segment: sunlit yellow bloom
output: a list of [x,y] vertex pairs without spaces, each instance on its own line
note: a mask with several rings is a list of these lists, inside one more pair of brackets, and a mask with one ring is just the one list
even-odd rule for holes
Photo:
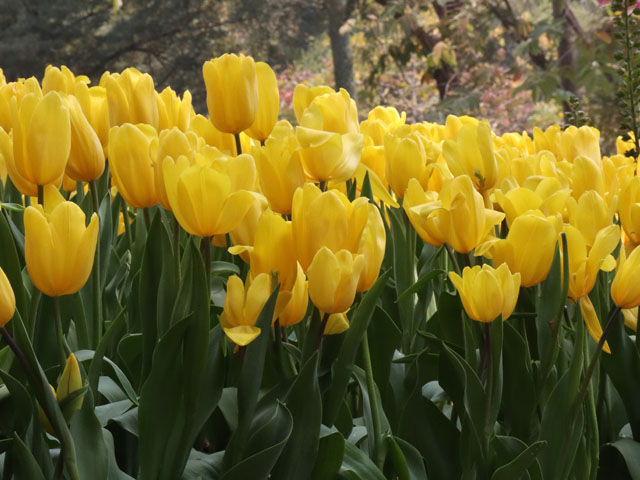
[[595,128],[588,126],[583,126],[579,128],[574,126],[570,126],[561,132],[559,144],[560,155],[566,160],[572,162],[577,156],[583,156],[589,158],[595,162],[599,163],[601,159],[600,146],[599,147],[600,132]]
[[153,163],[156,157],[158,145],[158,138],[156,130],[152,126],[144,124],[133,125],[128,123],[121,126],[112,127],[109,133],[108,154],[113,182],[124,199],[132,206],[138,208],[151,207],[158,203],[158,197],[156,192]]
[[366,291],[371,287],[378,277],[384,256],[386,244],[386,234],[384,224],[378,208],[372,203],[367,203],[368,215],[368,219],[364,229],[356,252],[364,255],[365,260],[356,291]]
[[637,331],[638,315],[638,307],[631,309],[623,309],[622,311],[625,325],[633,331]]
[[106,89],[100,86],[89,87],[83,83],[77,83],[75,86],[75,91],[74,95],[80,104],[86,118],[98,136],[104,152],[106,154],[108,135],[110,127],[107,98]]
[[443,140],[456,140],[462,127],[466,125],[470,125],[476,127],[480,121],[478,119],[466,115],[458,116],[452,115],[448,115],[446,119],[444,128],[442,132]]
[[181,131],[187,131],[191,120],[195,113],[192,104],[192,98],[191,93],[187,90],[183,93],[182,100],[171,87],[166,87],[157,97],[159,121],[159,131],[176,127]]
[[[598,319],[597,314],[589,296],[586,295],[579,298],[578,301],[583,320],[589,333],[596,342],[599,341],[603,333],[601,325]],[[610,348],[606,340],[603,345],[603,350],[607,353],[611,353]]]
[[635,244],[640,244],[640,177],[634,175],[621,190],[618,206],[619,217],[621,225],[629,239]]
[[297,127],[296,132],[297,138],[300,145],[299,155],[304,169],[309,179],[316,182],[325,181],[342,182],[348,180],[353,176],[360,161],[363,145],[363,136],[358,133],[341,134],[303,127]]
[[346,250],[339,250],[336,254],[326,247],[321,247],[314,257],[312,262],[307,270],[309,281],[309,296],[316,307],[321,311],[327,313],[338,313],[345,312],[352,305],[359,279],[365,260],[363,255],[352,253]]
[[149,74],[145,74],[130,66],[120,74],[105,73],[100,80],[100,85],[106,88],[110,126],[117,126],[127,123],[137,124],[141,123],[148,124],[157,129],[159,125],[158,103],[153,79]]
[[220,57],[205,62],[203,66],[203,75],[207,92],[207,105],[211,121],[216,128],[222,132],[235,134],[244,131],[254,123],[257,114],[259,102],[258,93],[258,79],[254,59],[243,55],[225,54]]
[[402,205],[412,225],[422,240],[434,246],[441,246],[444,242],[440,237],[436,238],[430,235],[425,227],[425,223],[421,219],[418,209],[412,208],[425,204],[437,202],[438,198],[438,193],[430,190],[423,190],[417,179],[413,178],[409,180]]
[[246,132],[249,136],[259,141],[263,141],[267,139],[271,133],[278,119],[279,107],[279,91],[275,74],[269,65],[263,62],[256,62],[256,72],[258,80],[258,106],[255,120]]
[[467,174],[445,181],[436,201],[412,207],[411,210],[419,216],[420,225],[428,234],[432,238],[436,240],[435,245],[447,243],[456,251],[462,253],[468,253],[479,244],[484,241],[496,225],[500,223],[504,217],[504,213],[485,208],[483,198],[474,188],[470,178]]
[[[25,232],[25,257],[27,270],[32,281],[39,290],[49,296],[56,296],[72,294],[80,290],[87,281],[93,265],[98,233],[98,216],[94,213],[87,228],[85,224],[85,215],[76,203],[63,201],[55,206],[49,213],[45,213],[40,205],[26,208],[24,216]],[[48,211],[52,202],[44,201]]]
[[[1,126],[0,128],[0,180],[3,187],[7,184],[6,183],[8,172],[8,168],[7,166],[8,162],[13,160],[13,143],[11,138],[5,131]],[[8,158],[11,157],[11,160]]]
[[325,325],[324,335],[337,335],[342,333],[346,331],[349,327],[349,322],[347,317],[346,312],[342,313],[337,313],[329,315],[326,326]]
[[567,205],[569,212],[569,218],[570,224],[577,228],[582,234],[588,246],[593,245],[598,232],[613,223],[613,217],[615,209],[615,204],[608,206],[601,196],[597,192],[590,190],[583,193],[577,202],[573,197],[569,197]]
[[557,217],[545,217],[540,211],[532,210],[515,218],[512,224],[506,239],[493,239],[486,242],[476,248],[475,255],[483,255],[493,259],[493,264],[497,266],[506,263],[510,271],[521,273],[521,286],[528,287],[541,283],[547,276],[552,264],[559,232],[562,226],[561,218]]
[[224,304],[224,308],[220,318],[221,325],[225,333],[230,340],[240,346],[246,346],[260,335],[260,328],[255,326],[258,317],[271,293],[271,277],[267,274],[260,274],[252,281],[245,285],[240,277],[234,275],[229,278],[227,284],[227,292]]
[[14,293],[11,285],[4,271],[0,267],[0,327],[4,327],[13,317],[15,312],[16,304]]
[[551,125],[544,131],[537,127],[534,127],[533,134],[534,147],[536,152],[548,151],[554,154],[559,159],[563,158],[560,152],[560,146],[562,131],[561,127],[558,125]]
[[66,174],[75,181],[80,181],[89,182],[100,177],[104,171],[105,167],[105,157],[101,142],[98,136],[87,119],[77,99],[72,96],[67,96],[66,101],[69,112],[71,131],[70,153],[66,167]]
[[307,310],[309,297],[308,290],[309,286],[304,272],[300,264],[297,263],[295,282],[290,290],[285,290],[279,291],[277,303],[276,307],[279,320],[282,326],[290,326],[299,323],[304,317]]
[[501,315],[503,320],[508,319],[515,307],[518,298],[520,283],[520,273],[512,274],[506,264],[502,264],[496,269],[486,264],[481,267],[477,265],[471,268],[465,267],[461,276],[454,272],[449,272],[449,277],[459,293],[464,308],[467,314],[471,319],[482,322],[491,322]]
[[640,247],[636,247],[627,259],[624,249],[620,249],[620,256],[618,260],[618,266],[616,274],[611,286],[611,296],[616,305],[624,309],[631,309],[640,306]]
[[406,118],[406,113],[399,114],[397,110],[393,107],[376,106],[369,113],[367,119],[360,124],[360,130],[365,136],[371,138],[374,146],[383,146],[385,133],[392,133],[400,126],[405,124]]
[[355,133],[360,133],[356,103],[349,95],[345,89],[340,89],[339,92],[323,94],[315,97],[304,111],[299,121],[299,126],[311,129],[342,134]]
[[582,194],[587,191],[594,190],[602,196],[606,193],[605,180],[602,168],[602,163],[594,161],[588,157],[582,156],[578,156],[573,160],[573,164],[567,164],[567,162],[561,162],[560,167],[562,167],[562,164],[571,165],[570,176],[570,183],[573,197],[579,199]]
[[[254,240],[258,223],[263,213],[268,208],[268,201],[263,195],[256,195],[256,200],[251,203],[250,207],[242,217],[239,222],[229,233],[230,239],[234,245],[245,245],[250,246],[254,245]],[[242,260],[249,264],[249,253],[241,253]]]
[[283,127],[273,131],[275,135],[267,139],[264,146],[254,146],[251,151],[256,163],[262,191],[269,201],[272,210],[282,214],[291,214],[293,196],[297,188],[303,186],[305,182],[304,173],[299,155],[296,151],[299,145],[294,130],[288,123]]
[[31,93],[24,96],[19,105],[15,96],[11,101],[11,108],[13,128],[13,138],[14,162],[18,172],[26,181],[38,185],[47,185],[59,182],[65,169],[71,146],[71,129],[68,109],[62,97],[57,92],[53,91],[42,97],[35,93]]
[[297,84],[293,93],[293,99],[292,101],[295,115],[299,124],[304,110],[309,106],[315,97],[326,94],[335,93],[333,89],[327,86],[322,86],[308,87],[302,84]]
[[88,84],[90,81],[88,77],[83,75],[79,76],[75,76],[71,70],[64,65],[60,68],[50,65],[45,68],[44,76],[42,82],[42,91],[45,94],[51,91],[57,91],[61,93],[73,94],[77,84]]

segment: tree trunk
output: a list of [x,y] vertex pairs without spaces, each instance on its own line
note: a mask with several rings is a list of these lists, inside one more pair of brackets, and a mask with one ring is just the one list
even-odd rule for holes
[[[562,35],[557,49],[558,61],[558,66],[560,70],[561,80],[561,86],[564,91],[575,94],[576,89],[572,78],[575,69],[576,51],[573,39],[573,34],[572,27],[568,13],[568,6],[566,0],[553,0],[553,14],[555,19],[560,21],[562,25]],[[563,109],[565,113],[571,110],[568,101],[563,101]]]
[[337,89],[342,88],[346,89],[352,98],[356,99],[356,92],[353,68],[353,57],[350,44],[350,31],[340,31],[350,13],[347,0],[326,0],[326,4],[328,11],[328,25],[334,68],[334,76]]

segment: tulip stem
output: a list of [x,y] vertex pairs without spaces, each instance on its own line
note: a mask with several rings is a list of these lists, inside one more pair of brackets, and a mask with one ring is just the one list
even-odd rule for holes
[[445,243],[444,246],[456,272],[456,273],[461,274],[461,271],[459,265],[451,248],[449,244]]
[[376,465],[381,469],[384,467],[384,461],[382,443],[382,436],[380,420],[380,406],[378,402],[377,388],[374,380],[369,345],[367,332],[365,330],[362,342],[362,347],[363,361],[365,369],[367,389],[372,418],[373,428],[373,458]]
[[240,155],[243,153],[241,144],[240,135],[239,133],[235,133],[234,135],[235,139],[236,149],[236,155]]
[[323,192],[325,192],[327,189],[327,182],[325,181],[320,181],[319,184],[319,189]]
[[174,254],[174,260],[175,264],[174,266],[176,275],[177,275],[178,280],[181,276],[180,267],[180,226],[177,218],[173,214],[173,232]]
[[59,301],[59,296],[52,297],[54,306],[56,334],[58,346],[58,351],[59,361],[62,369],[64,368],[66,361],[67,356],[64,345],[64,336],[61,317]]
[[[93,313],[93,338],[92,345],[96,349],[102,337],[102,298],[100,282],[101,275],[100,254],[100,236],[98,233],[92,276]],[[98,189],[96,181],[92,180],[90,183],[90,190],[94,212],[99,216],[99,208]]]
[[147,229],[147,233],[150,230],[151,222],[150,214],[149,209],[148,207],[144,207],[143,209],[143,213],[145,224]]
[[329,313],[323,313],[323,315],[318,333],[318,335],[316,343],[316,350],[318,350],[319,351],[321,347],[325,329],[330,315]]
[[42,206],[44,209],[44,186],[39,184],[37,186],[37,192],[38,204]]
[[204,236],[201,240],[201,246],[200,246],[205,268],[205,273],[207,289],[207,295],[210,301],[211,290],[210,289],[210,281],[211,259],[211,236]]
[[123,219],[125,231],[125,235],[126,235],[129,249],[130,251],[132,244],[132,238],[130,228],[129,218],[129,213],[126,201],[122,196],[120,196],[121,210],[123,215]]
[[615,306],[610,315],[606,325],[596,347],[596,349],[592,357],[586,373],[579,390],[576,402],[576,409],[580,406],[584,400],[591,380],[592,375],[609,332],[613,324],[614,320],[618,317],[622,307]]

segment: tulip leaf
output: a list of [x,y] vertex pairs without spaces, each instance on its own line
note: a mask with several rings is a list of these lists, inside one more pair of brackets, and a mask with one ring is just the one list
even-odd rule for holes
[[341,433],[335,430],[331,431],[323,426],[323,429],[328,432],[319,439],[319,446],[318,453],[309,480],[322,480],[335,478],[339,471],[343,460],[345,445],[345,439]]
[[[385,439],[394,446],[389,447],[394,465],[399,478],[400,479],[406,478],[410,480],[419,480],[426,479],[427,475],[422,455],[413,445],[398,437],[389,436]],[[402,476],[393,455],[398,455],[398,460],[403,463],[402,471],[405,476]],[[403,457],[399,457],[400,453]]]
[[8,202],[9,203],[0,202],[0,210],[5,209],[13,211],[22,212],[26,209],[26,207],[20,204],[16,203],[12,203]]
[[[518,447],[519,451],[509,462],[498,467],[491,476],[491,480],[510,480],[520,478],[530,467],[535,462],[539,454],[546,448],[547,442],[543,441],[538,441],[528,446],[522,443],[519,439],[511,437],[497,437],[496,440],[511,439],[523,445]],[[504,449],[504,447],[495,449],[496,453]],[[494,442],[494,445],[499,442]]]
[[76,456],[78,471],[81,478],[90,478],[98,480],[108,479],[109,462],[108,453],[104,440],[100,423],[95,414],[93,406],[94,403],[89,389],[86,398],[80,410],[76,411],[71,421],[71,431],[76,448]]
[[629,478],[633,480],[640,480],[640,443],[631,439],[625,438],[602,446],[600,454],[600,469],[602,473],[606,472],[607,478]]
[[318,450],[319,436],[322,418],[322,408],[320,388],[318,380],[318,352],[316,352],[305,364],[285,397],[285,403],[293,418],[293,429],[290,437],[272,473],[275,479],[288,479],[306,478],[310,475]]
[[324,399],[323,423],[330,426],[334,424],[346,391],[349,380],[353,371],[354,362],[363,337],[366,332],[380,294],[391,272],[381,274],[369,291],[364,296],[352,317],[342,345],[332,369],[333,375],[331,385]]
[[426,285],[432,280],[441,276],[446,276],[447,272],[443,270],[439,269],[435,269],[430,271],[424,275],[419,278],[415,283],[406,290],[399,295],[396,301],[396,303],[406,298],[410,295],[418,293],[425,288]]
[[0,256],[0,266],[7,277],[13,289],[16,302],[16,308],[23,316],[28,314],[28,306],[22,275],[22,269],[12,234],[8,223],[4,213],[0,212],[0,252],[3,252]]
[[2,407],[2,416],[8,414],[8,421],[7,430],[18,432],[24,434],[28,427],[33,415],[33,404],[31,396],[23,384],[7,372],[0,370],[0,375],[10,394],[10,398],[11,408],[5,403]]
[[347,474],[351,478],[356,478],[362,480],[385,480],[385,476],[383,474],[366,454],[352,443],[346,442],[343,460],[340,472],[342,474]]
[[31,451],[15,431],[13,435],[12,456],[13,460],[13,474],[16,479],[45,480],[45,477],[36,460]]
[[244,480],[248,479],[257,480],[268,479],[273,467],[291,435],[293,427],[293,419],[290,412],[284,405],[277,403],[271,415],[263,413],[262,417],[267,417],[265,422],[259,416],[254,423],[261,425],[249,439],[246,446],[247,457],[229,469],[221,476],[219,480]]
[[392,362],[396,349],[400,347],[401,341],[401,332],[395,323],[384,309],[377,305],[375,309],[367,331],[369,342],[374,380],[379,389],[382,396],[386,390],[389,379],[390,371]]
[[107,348],[111,344],[116,333],[125,325],[126,319],[123,308],[118,315],[109,326],[100,341],[96,350],[93,354],[88,373],[88,383],[95,397],[96,395],[100,373],[102,369],[102,364]]

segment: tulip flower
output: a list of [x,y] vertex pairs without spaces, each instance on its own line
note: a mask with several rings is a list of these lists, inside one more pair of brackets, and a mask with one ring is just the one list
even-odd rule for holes
[[156,190],[153,165],[158,146],[158,138],[156,130],[152,126],[144,124],[135,125],[125,124],[121,126],[113,127],[109,133],[109,143],[108,147],[111,172],[114,184],[127,203],[137,208],[151,207],[158,203],[158,198]]
[[369,290],[378,277],[384,256],[386,244],[386,236],[385,227],[382,218],[378,209],[373,203],[367,203],[368,214],[368,218],[357,249],[357,253],[364,255],[365,261],[356,290],[360,292]]
[[574,126],[570,126],[560,133],[558,143],[560,156],[571,163],[579,156],[586,157],[599,164],[601,160],[600,145],[599,147],[600,134],[597,129],[589,126],[583,126],[578,128]]
[[104,171],[105,165],[105,157],[101,142],[98,136],[87,119],[77,99],[72,96],[67,96],[66,101],[69,111],[71,131],[71,137],[70,152],[68,162],[66,166],[66,172],[70,178],[76,181],[90,182],[100,177]]
[[279,91],[275,74],[269,65],[263,62],[256,62],[256,71],[258,82],[258,106],[255,120],[246,132],[250,137],[262,142],[267,139],[271,133],[278,119],[279,107]]
[[[250,207],[242,217],[238,223],[229,233],[231,241],[234,245],[253,245],[258,223],[268,206],[268,201],[263,195],[257,195],[256,200],[251,203]],[[241,258],[247,263],[249,263],[249,253],[241,253]]]
[[227,292],[220,320],[221,325],[227,337],[233,342],[240,346],[246,346],[259,336],[261,329],[255,326],[258,317],[271,293],[271,277],[267,274],[260,274],[251,282],[247,281],[246,286],[238,276],[234,275],[229,278],[227,284]]
[[617,272],[611,285],[611,296],[615,304],[623,309],[632,309],[640,306],[640,247],[636,247],[627,259],[623,248],[620,249],[620,256],[618,262]]
[[618,209],[621,226],[628,237],[634,245],[640,244],[640,177],[634,175],[626,184],[622,189],[620,193],[620,198],[618,204]]
[[297,188],[303,186],[305,182],[304,170],[299,155],[296,151],[299,145],[293,128],[287,123],[285,127],[274,129],[274,136],[266,140],[264,146],[254,146],[251,151],[254,158],[259,175],[261,190],[268,199],[271,209],[282,214],[291,214],[293,196]]
[[14,162],[18,173],[25,180],[35,185],[59,184],[65,169],[70,152],[71,144],[71,130],[69,110],[61,96],[53,90],[41,98],[35,93],[31,93],[24,96],[19,105],[15,96],[11,101],[11,107],[13,130],[13,146]]
[[[192,118],[188,129],[204,139],[207,144],[220,150],[220,151],[229,155],[237,155],[235,139],[233,134],[224,133],[216,129],[210,120],[201,115],[197,115]],[[251,148],[250,138],[242,132],[240,135],[242,152],[249,152]]]
[[397,129],[396,134],[384,136],[384,148],[386,159],[386,177],[393,191],[398,198],[403,198],[409,182],[410,178],[416,178],[423,187],[427,187],[428,175],[429,173],[426,167],[428,160],[435,161],[435,158],[427,158],[427,154],[422,140],[418,134],[411,132],[408,127]]
[[335,190],[323,192],[313,184],[307,183],[295,193],[293,201],[292,219],[293,237],[297,259],[306,271],[316,254],[323,246],[335,253],[342,249],[356,253],[369,217],[368,199],[360,197],[350,202],[344,194]]
[[5,326],[13,317],[16,309],[16,301],[12,287],[4,271],[0,267],[0,328]]
[[485,208],[483,198],[474,188],[471,178],[467,174],[445,181],[436,201],[412,207],[411,210],[419,216],[420,225],[428,234],[432,238],[436,240],[435,245],[447,243],[456,251],[462,253],[468,253],[487,238],[494,227],[500,223],[504,217],[504,213]]
[[510,271],[520,273],[522,287],[528,287],[536,285],[544,280],[547,276],[552,264],[558,237],[562,224],[561,217],[546,217],[539,211],[532,210],[515,218],[512,224],[506,239],[491,239],[476,248],[475,255],[483,255],[493,259],[494,266],[498,266],[504,263],[508,265]]
[[461,127],[456,141],[446,139],[443,145],[443,155],[451,172],[454,176],[467,175],[472,178],[475,188],[481,192],[491,190],[498,182],[498,164],[493,149],[493,142],[491,129],[488,123],[481,122],[476,125],[465,125]]
[[25,234],[25,258],[28,273],[35,286],[42,292],[51,297],[73,294],[80,290],[87,281],[93,265],[98,233],[98,216],[93,213],[88,227],[85,226],[85,215],[76,203],[63,201],[51,208],[54,202],[46,201],[47,212],[40,205],[26,208],[24,216]]
[[305,110],[317,96],[334,93],[336,92],[331,87],[325,86],[308,87],[302,84],[297,84],[294,90],[292,101],[295,115],[299,124]]
[[615,201],[609,207],[602,197],[596,191],[590,190],[584,192],[577,202],[573,197],[569,197],[567,205],[569,213],[569,222],[582,233],[587,245],[592,246],[598,232],[612,224],[615,208]]
[[173,128],[160,132],[156,159],[153,163],[155,187],[159,202],[167,210],[171,209],[166,191],[163,173],[162,164],[165,157],[169,157],[176,160],[183,155],[192,160],[199,146],[200,138],[193,132],[184,133],[176,127]]
[[353,303],[360,275],[364,267],[365,259],[361,254],[354,254],[344,249],[334,253],[328,248],[323,246],[316,253],[311,264],[307,270],[309,281],[309,295],[313,303],[323,313],[341,313],[346,311]]
[[167,86],[157,97],[159,124],[158,130],[161,131],[166,129],[177,128],[181,131],[185,132],[189,128],[190,122],[195,114],[192,104],[192,98],[191,93],[186,89],[181,100],[174,90]]
[[189,233],[204,237],[228,233],[235,228],[254,202],[260,201],[260,195],[249,191],[233,189],[232,180],[228,174],[220,171],[208,163],[192,164],[186,157],[181,156],[175,162],[169,157],[165,157],[162,168],[168,200],[172,210],[181,226]]
[[225,133],[237,134],[249,128],[255,121],[259,105],[258,88],[258,80],[254,59],[243,55],[225,54],[220,57],[205,62],[203,66],[203,75],[207,92],[207,105],[211,121],[218,130]]
[[369,112],[367,119],[360,123],[360,130],[366,137],[370,137],[374,145],[379,146],[384,146],[384,137],[386,133],[393,133],[399,127],[405,124],[406,118],[406,113],[399,114],[397,110],[393,107],[377,106]]
[[520,273],[512,274],[506,264],[502,264],[496,269],[486,264],[481,267],[477,265],[472,268],[465,267],[461,276],[454,272],[449,272],[449,277],[460,295],[465,311],[471,319],[482,322],[491,322],[501,315],[503,320],[508,319],[515,307],[518,298],[520,283]]
[[[70,395],[79,390],[83,387],[82,379],[77,359],[73,353],[67,358],[67,360],[59,381],[57,391],[55,391],[56,400],[61,404]],[[85,394],[83,393],[64,405],[62,412],[65,420],[69,423],[74,412],[81,408]]]
[[80,104],[86,118],[89,123],[98,136],[104,152],[106,155],[109,130],[110,128],[106,88],[99,86],[89,87],[83,83],[76,83],[74,96]]
[[300,126],[310,129],[341,134],[356,133],[360,132],[358,120],[357,107],[354,100],[350,98],[348,92],[344,89],[340,89],[340,91],[317,96],[313,99],[307,108],[305,108],[299,121]]
[[55,91],[67,94],[73,94],[77,84],[87,84],[91,82],[88,77],[83,75],[75,76],[71,70],[64,65],[60,68],[50,65],[45,68],[44,76],[42,82],[42,91],[45,94],[51,91]]
[[438,201],[438,193],[433,191],[424,191],[419,182],[416,178],[410,178],[405,192],[402,206],[406,213],[412,225],[422,240],[434,246],[441,246],[444,242],[440,236],[436,237],[432,236],[427,229],[419,214],[420,208],[413,208],[425,204],[433,204]]
[[99,83],[106,89],[110,126],[118,126],[128,123],[137,124],[141,123],[150,125],[157,129],[159,125],[158,103],[153,79],[149,74],[145,74],[132,67],[125,69],[121,74],[113,74],[105,73]]

